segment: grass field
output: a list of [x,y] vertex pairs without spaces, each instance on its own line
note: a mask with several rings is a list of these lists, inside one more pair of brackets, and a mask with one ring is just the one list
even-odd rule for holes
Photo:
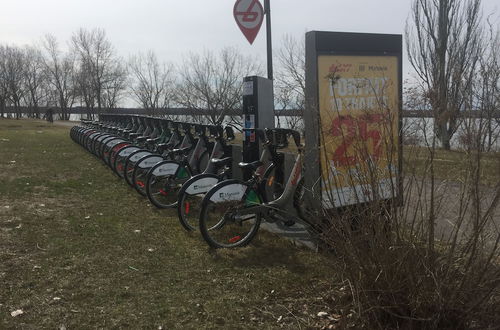
[[[477,155],[470,155],[463,151],[449,151],[436,149],[434,160],[434,167],[436,178],[442,180],[446,180],[462,182],[470,170],[471,166],[470,162],[476,160]],[[429,159],[430,155],[428,149],[424,147],[410,146],[404,146],[404,172],[411,172],[421,176],[426,171],[426,176],[429,176]],[[500,179],[500,153],[497,152],[481,153],[480,164],[481,164],[479,172],[481,184],[487,186],[496,186]]]
[[[156,210],[101,163],[69,138],[69,127],[53,126],[40,121],[0,120],[0,329],[79,328],[135,328],[139,329],[200,328],[312,328],[320,326],[323,321],[316,316],[319,311],[333,312],[331,298],[341,285],[336,262],[311,251],[295,247],[290,242],[267,233],[261,233],[249,247],[233,251],[210,251],[198,235],[186,233],[179,224],[173,210]],[[21,309],[24,313],[14,317],[10,313]]]
[[[279,237],[262,231],[250,246],[239,250],[211,251],[197,233],[187,233],[180,227],[174,210],[158,210],[150,205],[97,159],[69,138],[69,126],[51,125],[41,121],[0,119],[0,329],[69,329],[84,328],[185,329],[212,328],[222,329],[267,328],[312,329],[328,325],[356,327],[356,315],[349,285],[343,279],[341,260],[298,247]],[[468,157],[463,153],[438,151],[435,158],[435,171],[438,179],[460,182]],[[482,161],[481,180],[484,185],[495,185],[500,177],[500,159],[498,154],[485,155]],[[426,170],[427,151],[423,148],[405,147],[405,169],[415,168],[418,176]],[[326,312],[336,320],[316,316],[320,312]],[[15,316],[10,314],[20,310],[22,314]]]

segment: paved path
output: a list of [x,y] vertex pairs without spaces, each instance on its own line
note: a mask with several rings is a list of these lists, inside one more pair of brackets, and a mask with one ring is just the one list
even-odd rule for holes
[[58,121],[54,121],[54,125],[69,127],[71,127],[76,126],[80,124],[80,121],[68,121],[56,120]]
[[291,240],[300,245],[303,245],[313,250],[317,250],[317,243],[310,233],[305,225],[300,223],[296,223],[292,226],[285,226],[282,222],[278,221],[274,223],[264,222],[263,222],[260,227],[268,231],[279,235]]
[[[468,195],[469,191],[464,192],[464,186],[460,182],[452,181],[436,180],[436,190],[435,194],[436,210],[436,215],[435,230],[436,238],[446,241],[452,238],[456,230],[460,231],[459,238],[463,235],[467,235],[473,227],[472,219],[475,219],[474,212],[471,201],[466,198],[461,201],[463,194]],[[414,215],[417,217],[416,226],[427,219],[429,210],[430,182],[426,181],[417,183],[406,182],[404,195],[410,194],[409,198],[405,199],[407,204],[400,210],[399,214],[404,214],[405,220],[412,224]],[[284,225],[280,222],[270,223],[264,221],[261,225],[263,229],[282,236],[299,244],[304,245],[314,250],[317,249],[317,242],[310,234],[305,225],[297,223],[289,227]],[[484,232],[490,235],[490,239],[495,239],[500,233],[500,204],[492,207],[490,216],[485,224],[487,228]],[[499,192],[495,188],[482,185],[480,188],[480,202],[481,200],[480,212],[483,216],[486,211],[490,208],[495,196]],[[423,185],[422,192],[417,191],[420,185]],[[461,210],[465,215],[460,214]],[[466,206],[466,211],[462,210]],[[461,223],[462,216],[464,221]]]

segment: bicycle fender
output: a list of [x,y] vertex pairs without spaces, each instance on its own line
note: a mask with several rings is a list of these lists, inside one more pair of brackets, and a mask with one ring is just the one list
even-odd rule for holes
[[197,176],[193,181],[189,182],[186,189],[185,188],[185,193],[190,195],[206,193],[207,192],[219,182],[219,177],[213,174],[202,174],[201,176]]
[[244,184],[237,182],[226,184],[217,188],[217,186],[211,189],[216,189],[211,195],[209,200],[213,202],[238,201],[243,199],[246,191],[248,187]]
[[138,161],[142,158],[146,156],[151,154],[151,152],[150,151],[142,150],[144,151],[139,150],[134,154],[130,156],[129,161],[134,163]]
[[150,168],[158,163],[163,161],[164,160],[163,157],[162,157],[158,155],[148,155],[140,159],[137,166],[142,169]]
[[127,157],[134,152],[139,150],[141,148],[134,146],[126,146],[128,147],[124,147],[122,151],[121,149],[120,152],[119,151],[118,156],[123,157]]
[[115,138],[111,140],[106,143],[105,146],[108,148],[112,148],[119,144],[123,142],[125,142],[125,140],[117,138]]
[[153,170],[151,174],[155,176],[161,176],[174,175],[179,167],[179,163],[172,161],[168,161],[166,162],[161,164],[157,164]]

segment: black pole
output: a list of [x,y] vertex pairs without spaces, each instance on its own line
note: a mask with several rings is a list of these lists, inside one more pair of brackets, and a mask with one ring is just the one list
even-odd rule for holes
[[267,67],[268,79],[273,80],[273,72],[272,53],[272,49],[271,28],[271,13],[269,0],[264,0],[264,7],[266,18],[266,24],[267,46]]

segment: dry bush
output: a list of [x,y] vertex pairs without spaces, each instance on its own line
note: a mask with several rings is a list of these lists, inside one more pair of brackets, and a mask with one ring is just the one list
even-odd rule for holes
[[458,145],[460,149],[465,150],[493,151],[498,148],[496,146],[500,140],[500,123],[496,122],[496,120],[492,118],[471,118],[463,121],[462,129],[457,134]]
[[[446,181],[438,178],[439,169],[436,160],[442,156],[436,146],[436,140],[425,140],[427,148],[407,147],[402,184],[402,200],[382,200],[377,193],[379,179],[366,157],[366,147],[358,146],[355,151],[363,161],[357,170],[361,177],[350,177],[351,185],[362,182],[372,187],[372,202],[333,210],[321,210],[321,220],[314,224],[320,233],[321,241],[341,259],[341,269],[352,299],[350,307],[345,309],[350,316],[355,312],[358,324],[376,328],[432,329],[439,328],[457,329],[462,328],[493,328],[498,325],[500,310],[500,179],[493,188],[480,185],[480,175],[482,171],[482,153],[473,148],[467,149],[463,154],[461,168],[467,169],[456,173],[456,179]],[[386,150],[396,150],[394,145],[385,145]],[[397,196],[395,184],[393,194]],[[500,169],[496,177],[500,178]]]

